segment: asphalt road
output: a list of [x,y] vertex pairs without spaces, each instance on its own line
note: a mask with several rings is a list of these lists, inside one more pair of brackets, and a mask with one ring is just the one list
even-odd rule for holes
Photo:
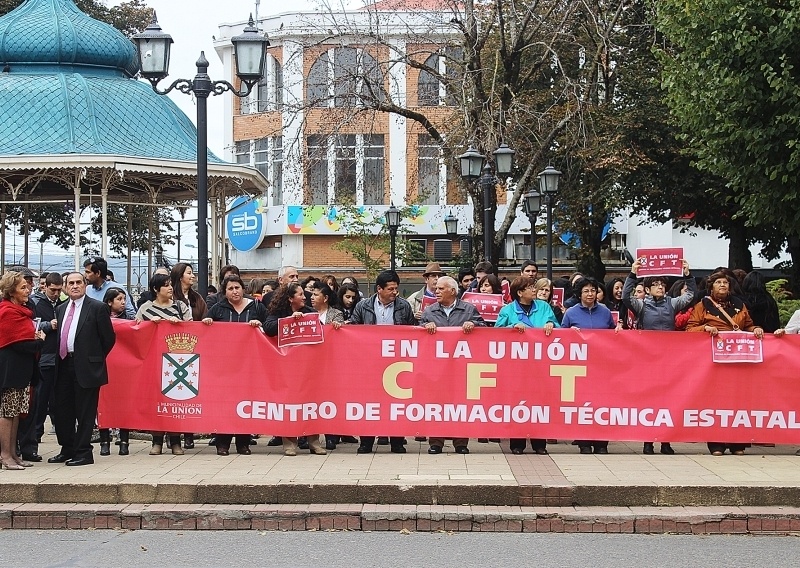
[[797,566],[800,544],[796,537],[624,535],[468,533],[306,532],[208,531],[69,531],[5,530],[0,533],[0,547],[4,566],[39,567],[180,567],[255,566],[313,568],[324,566],[351,568],[427,567],[484,568],[491,566],[580,567],[615,568],[624,567],[770,567]]

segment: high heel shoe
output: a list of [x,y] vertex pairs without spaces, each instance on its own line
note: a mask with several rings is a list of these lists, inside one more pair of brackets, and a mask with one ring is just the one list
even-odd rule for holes
[[119,447],[119,455],[129,455],[129,443],[127,442],[120,442]]
[[7,470],[23,470],[26,468],[25,467],[15,462],[13,462],[10,464],[4,461],[0,461],[0,468],[4,468]]

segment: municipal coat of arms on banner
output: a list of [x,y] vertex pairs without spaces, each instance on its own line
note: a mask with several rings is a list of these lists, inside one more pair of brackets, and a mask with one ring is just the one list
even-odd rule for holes
[[199,394],[200,366],[200,355],[193,352],[198,341],[198,337],[187,333],[177,333],[165,336],[165,339],[169,352],[162,355],[161,393],[166,397],[175,400],[190,400]]

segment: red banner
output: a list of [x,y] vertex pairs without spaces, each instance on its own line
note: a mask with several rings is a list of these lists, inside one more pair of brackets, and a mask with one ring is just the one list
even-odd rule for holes
[[459,328],[439,328],[434,336],[419,327],[349,325],[339,330],[327,329],[324,344],[279,348],[257,328],[235,323],[128,323],[116,325],[117,343],[109,358],[110,384],[101,389],[100,425],[162,431],[269,433],[279,435],[332,432],[354,435],[417,435],[668,441],[699,441],[800,443],[800,391],[795,380],[800,353],[800,337],[766,338],[763,343],[763,364],[712,364],[707,333],[647,332],[615,333],[610,330],[556,330],[547,338],[541,329],[528,330],[477,328],[468,336]]
[[462,296],[462,300],[467,303],[474,305],[485,322],[496,322],[500,310],[504,305],[503,294],[488,294],[469,292],[465,292]]
[[683,273],[682,258],[683,260],[683,248],[671,248],[636,249],[636,257],[641,264],[636,276],[642,278],[650,276],[676,276],[681,277]]

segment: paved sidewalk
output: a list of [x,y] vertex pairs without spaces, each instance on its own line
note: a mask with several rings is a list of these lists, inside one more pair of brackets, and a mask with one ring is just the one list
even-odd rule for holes
[[[449,441],[442,455],[427,455],[427,444],[408,440],[408,454],[390,454],[388,446],[378,446],[372,455],[356,455],[356,444],[343,444],[324,457],[301,451],[297,457],[284,457],[280,447],[266,447],[267,438],[261,438],[250,456],[219,456],[202,439],[183,456],[149,456],[150,442],[131,440],[131,456],[118,456],[114,445],[111,456],[101,458],[95,449],[95,465],[74,468],[42,462],[24,471],[0,471],[0,502],[13,503],[329,503],[374,503],[416,505],[593,506],[800,505],[800,457],[794,456],[795,446],[752,447],[745,456],[710,457],[704,444],[674,444],[678,456],[642,456],[640,443],[610,443],[610,455],[578,455],[576,447],[564,442],[549,445],[550,456],[510,454],[507,442],[482,444],[472,440],[469,455],[455,454]],[[39,450],[46,460],[58,451],[54,437],[47,434]]]

